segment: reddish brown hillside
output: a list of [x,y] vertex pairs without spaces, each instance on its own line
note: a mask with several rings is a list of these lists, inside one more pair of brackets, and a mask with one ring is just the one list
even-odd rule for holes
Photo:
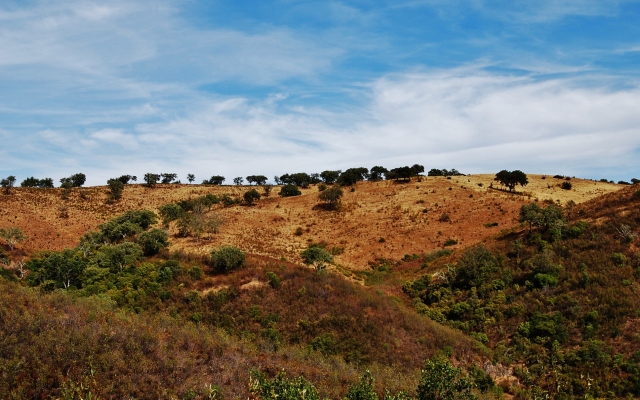
[[[420,253],[441,247],[450,239],[457,242],[452,248],[470,245],[515,224],[520,206],[528,201],[550,199],[565,204],[569,199],[578,203],[621,188],[617,185],[575,179],[571,180],[574,189],[568,191],[559,189],[560,180],[529,174],[530,184],[518,195],[490,188],[492,175],[472,175],[452,178],[430,177],[404,184],[391,181],[358,183],[353,192],[346,188],[340,211],[326,211],[318,208],[318,188],[302,189],[302,196],[285,198],[277,196],[278,188],[274,188],[270,197],[263,197],[256,205],[214,209],[229,221],[212,241],[172,237],[172,250],[183,249],[192,253],[205,253],[222,244],[233,244],[253,253],[299,261],[299,253],[311,242],[325,242],[331,247],[345,248],[343,254],[336,257],[336,263],[351,269],[366,269],[367,262],[378,257],[397,259],[406,254]],[[163,204],[200,196],[209,193],[220,195],[226,193],[240,197],[249,188],[233,186],[161,185],[151,189],[140,185],[126,186],[123,198],[115,204],[107,204],[107,189],[103,187],[74,189],[67,200],[63,199],[61,189],[14,189],[10,195],[0,196],[0,227],[19,226],[29,237],[20,247],[28,252],[43,249],[60,249],[76,245],[81,236],[101,223],[128,210],[147,208],[154,210]]]

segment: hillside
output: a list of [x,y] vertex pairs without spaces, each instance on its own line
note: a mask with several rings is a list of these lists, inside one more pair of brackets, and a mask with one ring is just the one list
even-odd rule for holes
[[[544,200],[550,199],[563,205],[570,201],[580,203],[601,195],[619,190],[623,186],[572,178],[572,191],[562,190],[559,186],[562,181],[538,175],[529,175],[529,185],[518,189],[519,195],[491,189],[493,175],[457,176],[449,180],[443,177],[423,177],[421,181],[398,183],[394,181],[359,182],[352,193],[346,189],[339,212],[314,208],[318,203],[318,190],[315,185],[302,190],[302,196],[279,198],[276,186],[268,197],[264,197],[252,207],[239,206],[224,208],[220,205],[214,207],[228,222],[212,240],[177,237],[172,229],[171,250],[183,249],[189,253],[208,254],[212,248],[222,244],[233,244],[251,253],[299,261],[299,253],[311,242],[325,242],[331,247],[343,248],[343,253],[336,258],[336,263],[352,270],[368,269],[367,263],[377,258],[400,259],[406,254],[418,254],[442,247],[447,240],[457,241],[450,248],[463,248],[516,224],[518,209],[524,204],[535,199]],[[13,189],[11,195],[0,197],[0,226],[17,226],[24,230],[28,237],[21,247],[28,254],[36,249],[58,250],[75,246],[82,235],[109,219],[126,211],[141,209],[157,210],[161,205],[208,194],[240,196],[250,188],[246,186],[159,185],[153,188],[137,185],[127,185],[121,200],[113,204],[107,204],[108,191],[107,187],[74,188],[66,201],[60,189]],[[441,222],[442,214],[448,214],[450,221]]]
[[[443,354],[472,378],[475,394],[484,398],[586,397],[620,397],[640,395],[640,347],[636,337],[640,259],[635,236],[640,229],[640,193],[636,188],[571,178],[572,190],[560,189],[561,180],[534,175],[521,193],[509,193],[492,184],[490,175],[426,178],[408,183],[362,181],[346,192],[337,211],[318,207],[318,187],[312,186],[296,197],[278,198],[276,189],[252,206],[214,204],[205,214],[223,216],[226,222],[212,238],[179,235],[177,222],[170,222],[170,247],[149,251],[141,238],[162,225],[149,210],[210,194],[242,197],[249,187],[183,185],[127,186],[122,199],[109,204],[105,188],[74,189],[66,200],[59,190],[17,189],[1,198],[0,227],[19,226],[29,238],[11,251],[2,245],[10,261],[0,276],[0,372],[3,376],[0,392],[3,396],[57,398],[96,396],[103,398],[211,398],[218,385],[225,398],[248,398],[248,370],[261,371],[272,377],[284,368],[291,376],[303,375],[328,398],[340,399],[368,368],[374,373],[376,393],[405,391],[414,396],[425,361]],[[302,266],[301,251],[316,243],[335,254],[328,272]],[[209,254],[228,244],[245,251],[237,267],[222,269]],[[533,209],[532,226],[517,223],[523,205]],[[129,236],[110,233],[138,224]]]

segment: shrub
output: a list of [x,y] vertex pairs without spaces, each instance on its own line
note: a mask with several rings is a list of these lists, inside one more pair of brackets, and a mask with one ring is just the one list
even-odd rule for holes
[[621,253],[613,253],[610,258],[615,265],[620,267],[624,265],[627,259],[625,255]]
[[321,192],[325,191],[327,189],[327,185],[324,183],[322,183],[318,185],[318,190]]
[[313,265],[317,270],[325,268],[325,263],[330,263],[333,259],[333,255],[326,250],[321,247],[313,246],[300,253],[304,263],[308,265]]
[[245,202],[249,205],[252,205],[254,201],[260,200],[261,196],[257,190],[256,189],[252,189],[246,192],[245,192],[243,197]]
[[267,274],[266,274],[269,281],[270,286],[275,289],[276,288],[280,287],[281,284],[279,276],[276,273],[272,272],[267,272]]
[[343,190],[338,187],[333,187],[321,192],[318,197],[322,201],[330,208],[335,208],[339,204],[340,200],[343,195]]
[[243,266],[245,262],[245,253],[238,248],[233,246],[224,246],[214,249],[211,253],[211,261],[213,268],[221,272],[226,272],[237,269]]
[[455,245],[459,243],[456,240],[452,239],[447,239],[449,240],[445,241],[444,245],[445,247]]
[[448,213],[442,213],[439,219],[440,222],[450,222],[451,220],[451,219]]
[[285,184],[281,189],[279,193],[280,196],[284,197],[288,197],[297,196],[302,194],[296,185],[290,184]]
[[569,182],[566,181],[561,184],[561,188],[564,190],[571,190],[572,188],[572,184]]

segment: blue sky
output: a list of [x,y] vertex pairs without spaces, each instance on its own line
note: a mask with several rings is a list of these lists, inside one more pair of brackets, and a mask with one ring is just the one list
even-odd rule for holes
[[126,174],[141,176],[146,172],[176,172],[184,182],[187,173],[195,173],[198,182],[213,175],[234,176],[267,175],[382,165],[388,168],[417,163],[429,168],[455,168],[466,173],[493,173],[503,169],[520,169],[526,172],[628,180],[640,174],[640,0],[507,0],[321,1],[119,1],[100,2],[65,0],[4,1],[0,7],[0,176],[15,175],[19,181],[29,176],[59,178],[84,171],[90,185],[103,185],[108,178]]

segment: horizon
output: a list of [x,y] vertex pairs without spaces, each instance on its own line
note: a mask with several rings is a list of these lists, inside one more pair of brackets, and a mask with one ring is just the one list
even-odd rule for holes
[[215,174],[228,177],[262,174],[268,177],[302,171],[308,173],[377,165],[391,168],[418,163],[430,168],[455,168],[466,174],[495,173],[503,169],[541,174],[624,181],[640,177],[640,116],[636,110],[640,100],[640,31],[636,26],[640,12],[640,1],[544,0],[535,4],[462,0],[458,2],[435,0],[368,3],[280,1],[261,3],[154,1],[114,1],[106,5],[76,0],[48,1],[8,1],[0,6],[0,117],[0,137],[6,145],[0,149],[0,179],[14,174],[18,183],[28,177],[59,179],[81,171],[87,175],[87,186],[103,186],[109,178],[163,171],[177,173],[180,181],[193,172],[197,183]]

